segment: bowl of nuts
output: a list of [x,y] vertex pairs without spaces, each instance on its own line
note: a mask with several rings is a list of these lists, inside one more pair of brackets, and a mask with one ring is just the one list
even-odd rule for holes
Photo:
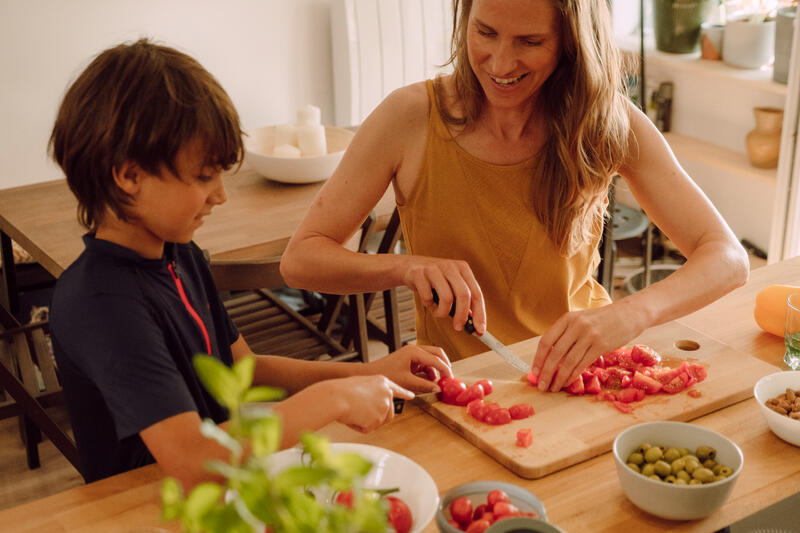
[[771,430],[780,438],[796,446],[800,446],[800,371],[783,371],[765,376],[757,382],[754,388],[754,395]]
[[702,518],[712,513],[724,504],[737,480],[743,464],[743,456],[739,447],[725,436],[697,425],[680,422],[648,422],[629,427],[617,436],[613,444],[613,452],[619,480],[625,495],[637,507],[658,517],[676,520],[689,520]]

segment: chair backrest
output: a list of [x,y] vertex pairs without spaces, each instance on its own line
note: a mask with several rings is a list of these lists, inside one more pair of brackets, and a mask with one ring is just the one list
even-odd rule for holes
[[331,25],[336,125],[343,127],[357,125],[391,92],[399,87],[430,78],[445,70],[440,66],[448,60],[452,25],[452,0],[331,0]]

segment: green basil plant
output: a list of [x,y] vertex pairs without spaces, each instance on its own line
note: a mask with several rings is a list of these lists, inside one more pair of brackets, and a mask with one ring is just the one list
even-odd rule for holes
[[[202,422],[201,433],[223,446],[231,453],[229,461],[208,461],[206,469],[222,476],[225,483],[203,482],[184,495],[181,484],[175,478],[167,478],[161,487],[162,515],[165,520],[180,520],[184,532],[231,533],[261,533],[263,523],[271,533],[366,533],[387,531],[386,510],[378,492],[363,488],[363,479],[372,467],[371,462],[354,453],[332,453],[328,439],[311,433],[302,435],[303,464],[292,466],[278,473],[270,473],[270,456],[278,450],[281,438],[281,420],[267,408],[251,403],[275,401],[285,397],[284,390],[268,387],[251,387],[256,358],[246,356],[229,368],[215,358],[203,354],[193,357],[194,366],[203,384],[219,403],[229,409],[230,421],[226,430],[207,419]],[[331,495],[351,489],[354,497],[352,507],[336,504]],[[249,446],[250,454],[244,454],[245,446]]]

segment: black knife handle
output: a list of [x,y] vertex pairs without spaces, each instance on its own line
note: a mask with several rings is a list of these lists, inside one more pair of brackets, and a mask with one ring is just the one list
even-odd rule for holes
[[[464,330],[469,333],[472,334],[476,331],[473,323],[473,319],[471,315],[469,315],[467,321],[464,326]],[[437,304],[439,303],[439,298],[437,293],[435,289],[432,289],[432,295],[434,303]],[[456,308],[455,300],[451,307],[449,314],[452,317],[454,317]]]

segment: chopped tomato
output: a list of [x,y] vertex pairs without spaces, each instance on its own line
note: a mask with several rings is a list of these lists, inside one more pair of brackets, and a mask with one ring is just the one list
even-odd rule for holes
[[637,371],[634,374],[632,381],[632,385],[634,388],[644,390],[646,394],[652,395],[657,393],[661,390],[662,386],[660,382]]
[[535,387],[538,386],[539,381],[539,377],[537,373],[536,375],[532,369],[527,375],[527,379],[531,385]]
[[[591,376],[588,380],[584,382],[584,386],[585,392],[592,394],[598,394],[602,391],[602,387],[599,379],[596,374]],[[604,368],[600,370],[605,370]]]
[[496,408],[498,409],[493,409],[486,413],[484,420],[487,424],[494,425],[503,425],[511,422],[511,416],[507,408]]
[[631,354],[633,361],[648,367],[651,367],[661,362],[661,358],[659,354],[649,346],[643,345],[634,345],[631,350]]
[[688,374],[686,381],[681,377],[686,374],[680,374],[675,377],[668,383],[664,385],[662,390],[669,394],[674,394],[682,391],[686,388],[688,380]]
[[574,381],[567,386],[566,389],[567,392],[574,395],[580,395],[584,394],[585,390],[583,381],[580,377]]
[[701,394],[698,390],[694,389],[691,389],[686,393],[690,396],[694,398],[698,398],[702,395]]
[[605,359],[603,355],[601,355],[593,362],[593,366],[594,366],[598,368],[605,368],[606,364]]
[[533,406],[526,404],[516,404],[508,408],[511,418],[517,420],[527,418],[535,414]]
[[459,405],[456,401],[460,394],[466,390],[466,385],[458,379],[448,378],[447,381],[441,380],[439,381],[444,383],[440,385],[441,391],[441,401],[448,404],[455,405]]
[[698,382],[703,381],[707,376],[707,372],[706,367],[701,364],[697,363],[687,365],[687,370],[688,374]]
[[605,367],[607,368],[618,364],[620,355],[626,353],[626,348],[619,348],[617,349],[602,355],[605,363]]
[[620,412],[627,414],[631,413],[633,411],[633,407],[629,404],[618,401],[613,401],[612,403],[616,409],[617,408]]
[[641,364],[633,360],[632,352],[626,352],[621,354],[620,354],[618,362],[619,367],[628,370],[632,371],[640,369]]
[[644,398],[645,394],[643,390],[632,388],[627,388],[619,391],[616,395],[617,401],[624,403],[629,403],[639,401]]
[[335,503],[342,505],[348,508],[352,509],[353,505],[353,491],[349,489],[338,493],[335,498]]
[[482,399],[476,399],[467,404],[467,413],[477,420],[483,422],[487,408]]
[[533,436],[531,428],[524,428],[517,431],[516,436],[516,445],[520,447],[526,448],[530,446],[533,441]]
[[480,384],[482,386],[484,393],[484,395],[488,395],[492,393],[493,389],[493,384],[491,380],[487,379],[483,379],[478,381],[477,380],[476,384]]
[[389,508],[387,516],[388,522],[394,529],[395,533],[408,533],[411,529],[413,522],[411,511],[407,504],[402,500],[393,496],[385,496],[389,503]]
[[607,381],[609,377],[609,370],[606,368],[596,368],[594,371],[595,376],[596,376],[601,384],[605,384]]
[[472,401],[478,399],[483,399],[484,395],[484,391],[482,385],[479,383],[475,383],[463,391],[456,397],[455,401],[457,405],[465,406]]
[[606,401],[612,401],[612,402],[617,400],[616,394],[613,392],[609,391],[605,391],[600,394],[600,399]]

